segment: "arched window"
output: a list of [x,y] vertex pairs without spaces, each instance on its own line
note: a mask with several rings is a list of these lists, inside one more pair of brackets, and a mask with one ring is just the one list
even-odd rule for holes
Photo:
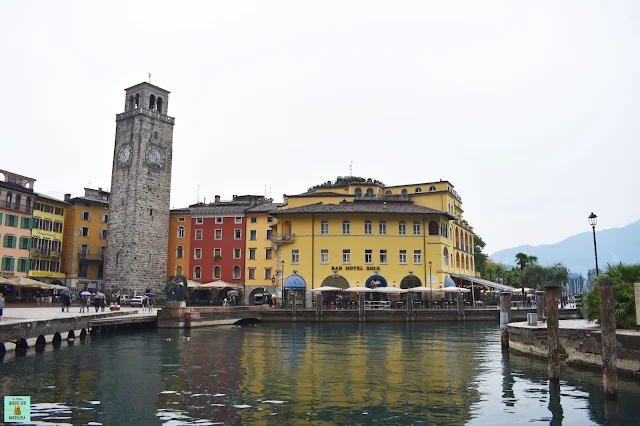
[[366,197],[372,198],[373,196],[374,198],[374,192],[372,188],[367,188],[366,193]]
[[137,94],[135,95],[135,99],[134,108],[136,109],[138,108],[140,104],[139,101],[139,94]]
[[421,225],[419,221],[414,221],[413,224],[413,235],[421,235]]
[[422,191],[423,190],[419,187],[418,187],[416,188],[415,189],[415,193],[421,193]]
[[241,277],[241,271],[240,267],[236,265],[233,269],[233,279],[240,279]]
[[26,200],[26,204],[25,209],[26,212],[30,212],[31,210],[32,205],[32,201],[30,197],[29,196]]
[[460,249],[459,233],[457,228],[456,227],[455,236],[455,247],[459,249]]
[[5,204],[7,208],[11,208],[13,200],[13,195],[10,191],[6,196],[6,200]]
[[343,235],[349,235],[350,233],[350,221],[348,220],[343,220],[342,227],[342,231]]
[[407,189],[402,189],[401,193],[402,197],[407,197],[408,193]]
[[16,194],[15,201],[15,209],[20,209],[21,207],[21,196],[20,194]]
[[355,197],[362,197],[362,189],[358,187],[358,188],[355,189]]
[[406,224],[404,221],[400,221],[399,224],[398,231],[399,235],[405,235],[406,233]]
[[368,235],[372,234],[372,224],[371,220],[366,220],[364,224],[364,233]]
[[436,221],[435,220],[431,220],[429,223],[429,235],[432,236],[437,236],[438,234],[438,225]]
[[459,268],[460,268],[460,254],[458,253],[456,253],[456,267]]
[[182,275],[183,273],[183,267],[179,265],[180,266],[177,266],[175,271],[175,275]]
[[387,226],[386,221],[382,220],[379,223],[379,234],[382,235],[386,235],[387,233]]
[[473,272],[474,268],[474,260],[472,256],[470,259],[470,264],[471,268],[470,268]]
[[430,186],[429,191],[429,192],[433,192],[436,191],[436,187],[434,186]]
[[324,235],[328,235],[329,233],[329,224],[328,220],[322,220],[321,223],[321,234]]
[[163,113],[163,100],[160,96],[159,98],[158,96],[156,104],[157,106],[157,111],[161,113]]
[[444,247],[443,251],[443,255],[444,265],[447,266],[449,265],[449,252],[447,247]]
[[134,109],[134,98],[131,94],[128,100],[128,105],[127,110],[129,111]]
[[185,230],[186,229],[182,226],[179,226],[177,230],[177,238],[184,238]]
[[176,258],[178,259],[182,259],[184,254],[184,250],[183,246],[179,245],[181,246],[177,246],[176,251]]
[[194,269],[193,276],[194,280],[198,280],[201,279],[201,267],[199,266],[195,266]]
[[392,195],[392,191],[390,190],[386,190],[385,192],[385,196],[390,196]]
[[154,110],[155,110],[156,106],[156,100],[155,95],[151,94],[149,98],[149,109]]
[[213,270],[213,278],[216,279],[221,279],[221,267],[219,266],[215,266]]
[[466,258],[465,261],[465,269],[470,269],[469,257],[468,255],[464,257]]

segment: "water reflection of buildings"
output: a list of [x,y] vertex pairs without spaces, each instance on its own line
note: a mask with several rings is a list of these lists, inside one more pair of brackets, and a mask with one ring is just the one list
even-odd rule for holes
[[[431,329],[422,325],[408,324],[401,328],[376,325],[337,324],[301,325],[270,330],[269,336],[260,338],[260,344],[245,343],[239,363],[245,372],[243,387],[244,398],[268,398],[293,402],[277,408],[289,418],[303,418],[308,413],[316,414],[318,420],[338,420],[340,415],[366,411],[377,418],[400,416],[405,420],[414,418],[432,425],[446,417],[449,422],[462,424],[469,419],[471,405],[480,400],[473,381],[476,371],[473,342],[462,341],[462,333],[442,327]],[[246,413],[252,417],[244,420],[256,421],[255,413]],[[334,342],[349,342],[345,346]]]

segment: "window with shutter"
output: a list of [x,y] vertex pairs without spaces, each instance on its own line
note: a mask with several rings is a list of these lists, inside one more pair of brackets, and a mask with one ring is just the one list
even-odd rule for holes
[[0,222],[1,224],[2,220],[3,213],[0,212]]
[[9,241],[8,237],[10,236],[6,235],[4,237],[3,243],[3,247],[9,247]]
[[16,259],[12,258],[10,260],[10,269],[12,272],[15,268],[15,260]]

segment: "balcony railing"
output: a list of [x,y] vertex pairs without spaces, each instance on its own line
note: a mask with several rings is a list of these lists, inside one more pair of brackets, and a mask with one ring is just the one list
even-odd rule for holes
[[53,257],[58,258],[62,257],[62,252],[60,251],[48,249],[41,249],[35,248],[37,249],[31,249],[31,254],[32,256],[41,257]]
[[103,261],[104,259],[104,253],[93,254],[85,252],[79,252],[78,255],[78,260],[93,261]]
[[270,238],[271,241],[276,244],[293,243],[295,240],[295,234],[272,234]]

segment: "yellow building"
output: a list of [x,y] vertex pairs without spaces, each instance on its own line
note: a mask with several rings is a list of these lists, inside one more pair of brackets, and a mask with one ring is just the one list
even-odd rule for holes
[[276,210],[279,204],[269,202],[249,208],[245,211],[246,223],[245,282],[245,292],[249,298],[245,302],[252,305],[255,299],[254,295],[261,293],[266,289],[272,293],[276,290],[276,255],[272,241],[272,234],[277,222],[274,216],[270,214]]
[[28,273],[30,264],[30,248],[33,202],[37,196],[33,191],[34,179],[18,175],[9,171],[0,170],[0,237],[2,241],[0,245],[0,253],[1,265],[0,274],[8,278],[21,277],[26,277]]
[[56,199],[43,194],[38,194],[33,207],[33,226],[31,232],[31,254],[30,269],[28,273],[29,277],[36,278],[40,281],[62,285],[65,277],[63,271],[62,258],[65,212],[65,208],[69,205],[64,201]]
[[182,209],[172,209],[170,212],[169,235],[169,241],[168,245],[169,249],[167,268],[167,281],[171,280],[174,276],[179,275],[189,276],[190,266],[191,241],[190,237],[191,233],[191,213],[187,207]]
[[285,289],[285,297],[291,289],[299,291],[298,301],[309,305],[311,300],[309,290],[322,286],[346,287],[353,286],[394,286],[405,288],[420,286],[442,287],[448,277],[458,284],[464,284],[475,275],[473,260],[473,230],[462,217],[462,201],[450,183],[445,181],[387,187],[371,179],[353,182],[352,178],[340,178],[317,186],[302,194],[285,197],[285,204],[272,214],[278,218],[277,230],[272,239],[278,249],[277,264],[278,269],[277,284]]
[[68,204],[66,211],[64,255],[64,268],[66,275],[66,285],[71,288],[75,288],[79,290],[92,289],[101,289],[102,282],[107,230],[109,201],[110,193],[100,188],[96,189],[86,188],[84,196],[72,198],[70,194],[65,194],[65,200]]

